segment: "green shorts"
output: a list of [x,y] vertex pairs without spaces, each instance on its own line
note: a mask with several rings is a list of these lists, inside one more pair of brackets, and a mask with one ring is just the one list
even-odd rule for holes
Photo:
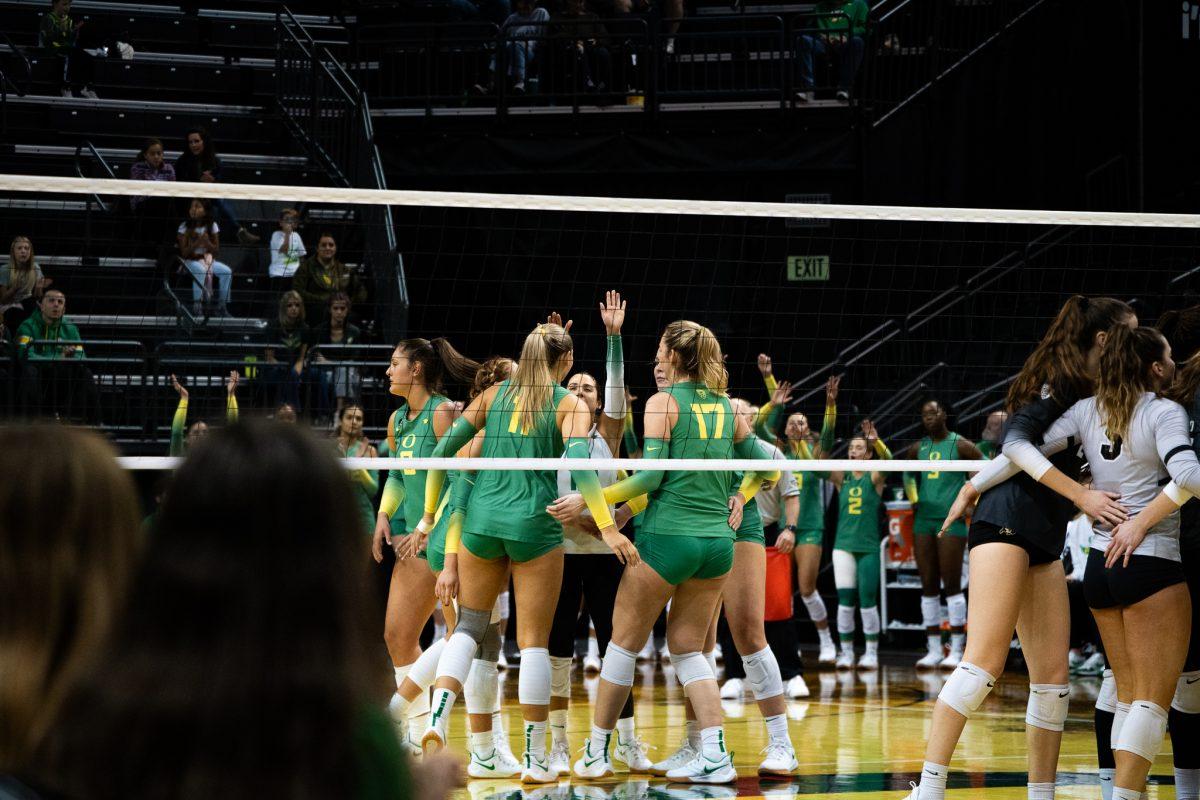
[[734,540],[723,537],[696,537],[684,535],[660,534],[639,532],[636,543],[642,560],[668,583],[678,585],[689,579],[712,579],[726,574],[732,569],[734,553]]
[[562,545],[561,538],[557,541],[525,542],[463,531],[460,545],[476,557],[485,560],[492,560],[502,557],[507,557],[516,564],[530,561],[548,553]]
[[[937,535],[945,518],[945,514],[938,518],[918,518],[914,519],[913,531],[915,535]],[[959,519],[946,531],[946,535],[965,539],[967,535],[967,526],[963,520]]]
[[735,542],[750,542],[765,546],[765,536],[762,524],[760,522],[756,525],[748,525],[744,523],[735,533]]
[[795,545],[813,545],[822,546],[824,539],[824,529],[798,529],[795,533]]

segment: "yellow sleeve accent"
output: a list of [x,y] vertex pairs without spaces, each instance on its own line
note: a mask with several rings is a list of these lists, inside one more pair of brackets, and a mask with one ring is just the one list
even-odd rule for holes
[[239,417],[239,408],[236,394],[227,394],[226,415],[226,420],[227,424],[233,424],[237,422]]
[[451,515],[450,521],[447,530],[445,546],[445,554],[458,554],[461,540],[463,523],[463,516],[460,512],[454,511]]
[[876,439],[874,443],[874,449],[881,459],[886,460],[891,460],[893,456],[890,450],[882,439]]
[[778,387],[777,382],[772,372],[772,374],[764,376],[764,381],[769,397],[774,394]]
[[641,514],[648,506],[648,495],[642,494],[628,500],[626,504],[634,516]]

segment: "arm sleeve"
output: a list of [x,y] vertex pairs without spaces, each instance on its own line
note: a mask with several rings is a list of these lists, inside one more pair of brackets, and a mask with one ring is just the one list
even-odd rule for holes
[[463,525],[464,513],[457,510],[452,511],[446,534],[445,549],[446,555],[459,553]]
[[174,414],[171,425],[169,452],[169,456],[178,456],[183,453],[184,441],[184,433],[188,412],[188,399],[181,397]]
[[[573,480],[580,491],[597,526],[601,529],[615,525],[596,471],[591,469],[574,469],[570,471]],[[567,442],[565,454],[569,458],[590,458],[589,442],[587,437],[570,437]]]
[[632,410],[627,408],[625,417],[625,421],[623,435],[623,441],[627,455],[631,456],[639,450],[639,443],[634,424],[634,419]]
[[624,419],[626,415],[626,390],[624,372],[624,362],[622,340],[620,335],[609,335],[607,338],[606,377],[604,401],[604,414],[613,419]]
[[[1028,405],[1013,416],[1001,451],[1016,465],[1038,481],[1054,466],[1045,455],[1061,452],[1079,435],[1079,426],[1074,412],[1078,404],[1072,406],[1064,412],[1053,414],[1062,407],[1050,400],[1042,400]],[[1053,443],[1057,448],[1048,453],[1034,442],[1043,442],[1043,437],[1046,442]],[[1026,415],[1025,410],[1030,408],[1030,413]]]
[[[463,416],[459,416],[440,439],[432,455],[436,458],[452,457],[477,434],[477,429]],[[445,480],[445,470],[431,470],[427,470],[425,489],[424,512],[431,515],[436,512]]]
[[388,476],[385,482],[384,488],[379,507],[379,513],[385,513],[389,519],[393,518],[403,502],[405,495],[405,490],[402,477],[402,471],[394,469],[388,471]]
[[365,468],[362,468],[352,471],[351,478],[367,488],[372,495],[378,488],[378,484],[373,472]]
[[[734,455],[739,458],[773,461],[775,448],[768,443],[755,436],[748,436],[740,442],[734,442]],[[748,501],[754,497],[764,480],[778,480],[780,471],[764,464],[765,469],[747,472],[744,476],[739,490]]]
[[231,425],[237,422],[239,417],[239,405],[236,397],[236,393],[231,394],[227,393],[226,414],[226,423]]
[[772,372],[772,374],[764,376],[764,383],[766,387],[769,400],[779,386]]
[[909,501],[914,504],[919,503],[919,492],[916,477],[913,473],[905,472],[903,475],[903,483],[905,494]]
[[1156,446],[1161,457],[1174,484],[1192,494],[1200,493],[1200,464],[1193,449],[1188,430],[1189,426],[1187,414],[1181,406],[1172,403],[1159,414],[1155,428]]
[[[643,470],[630,477],[613,484],[603,490],[604,499],[607,503],[614,504],[631,500],[641,495],[646,495],[654,491],[660,486],[665,475],[664,471],[656,470]],[[646,452],[653,452],[656,458],[669,458],[669,440],[651,438],[646,440]]]
[[826,406],[824,414],[822,429],[820,436],[819,443],[824,453],[830,453],[834,447],[837,410],[836,404]]
[[969,481],[978,492],[982,493],[1018,474],[1021,470],[1002,453],[991,460],[977,473]]
[[881,437],[875,440],[873,446],[875,451],[881,460],[891,460],[893,456],[890,450]]
[[451,495],[451,509],[465,516],[467,510],[469,498],[475,485],[476,473],[470,471],[460,470],[454,483]]

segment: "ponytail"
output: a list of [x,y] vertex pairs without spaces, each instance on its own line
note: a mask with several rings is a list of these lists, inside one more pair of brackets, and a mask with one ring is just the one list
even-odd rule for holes
[[470,401],[492,386],[510,378],[514,371],[514,363],[512,359],[502,356],[492,356],[481,364],[475,374],[468,393]]
[[573,350],[573,340],[561,325],[547,323],[538,326],[526,338],[518,361],[519,366],[505,393],[515,404],[519,398],[520,423],[523,430],[533,430],[540,416],[546,413],[553,394],[553,388],[558,382],[554,375],[554,370],[564,356]]
[[1109,439],[1126,438],[1133,413],[1143,394],[1153,388],[1151,366],[1164,357],[1166,342],[1160,331],[1147,327],[1132,329],[1125,325],[1116,325],[1110,332],[1100,359],[1096,393],[1097,409]]
[[677,355],[680,370],[704,385],[714,393],[725,395],[728,385],[728,374],[719,342],[711,330],[692,321],[680,320],[669,324],[665,330],[662,338],[668,349]]
[[426,388],[432,393],[440,393],[446,376],[460,383],[469,384],[473,382],[480,367],[479,363],[463,355],[452,346],[446,338],[439,337],[432,340],[413,338],[402,340],[397,345],[410,360],[422,366],[422,380]]
[[1091,347],[1096,333],[1113,328],[1133,314],[1132,308],[1124,302],[1111,298],[1090,298],[1076,294],[1066,302],[1043,337],[1028,358],[1010,388],[1007,398],[1008,411],[1013,412],[1042,396],[1043,387],[1048,387],[1051,396],[1062,398],[1089,396],[1093,390],[1093,381],[1086,371],[1086,353]]

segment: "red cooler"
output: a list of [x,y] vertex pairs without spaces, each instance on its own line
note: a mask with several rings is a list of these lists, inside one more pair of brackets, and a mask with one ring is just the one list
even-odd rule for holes
[[885,502],[888,519],[888,559],[892,562],[912,562],[914,558],[914,536],[913,532],[914,512],[911,504],[907,499]]
[[766,548],[766,573],[765,620],[769,622],[791,619],[793,615],[792,596],[792,555],[780,553],[775,546]]

